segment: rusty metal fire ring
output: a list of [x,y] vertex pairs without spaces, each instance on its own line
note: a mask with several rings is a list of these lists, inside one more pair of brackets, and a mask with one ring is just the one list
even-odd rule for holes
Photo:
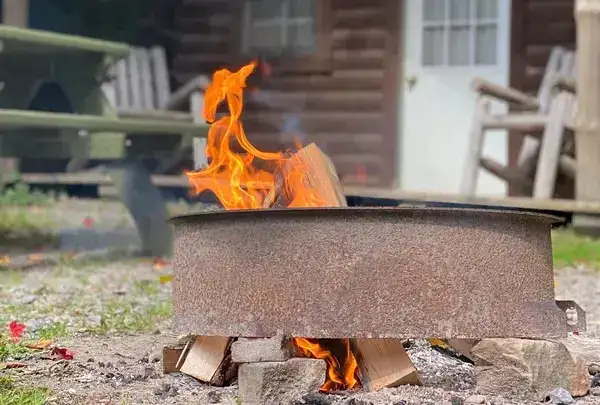
[[262,337],[282,332],[290,336],[321,338],[361,337],[366,338],[473,338],[496,337],[549,338],[566,336],[566,318],[555,302],[550,226],[560,219],[548,215],[520,212],[477,209],[346,207],[212,212],[172,218],[175,227],[173,296],[174,302],[174,326],[177,332],[206,335]]

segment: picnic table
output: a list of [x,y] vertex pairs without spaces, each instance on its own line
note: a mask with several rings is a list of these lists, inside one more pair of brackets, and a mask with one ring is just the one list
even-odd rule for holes
[[[126,44],[0,24],[0,156],[35,159],[65,159],[78,160],[99,159],[118,160],[127,156],[125,138],[126,133],[207,136],[207,125],[193,122],[165,120],[159,114],[139,117],[134,116],[120,117],[101,87],[107,80],[107,72],[117,61],[129,55],[132,48]],[[125,203],[137,224],[144,247],[152,254],[158,255],[170,248],[167,236],[159,238],[151,235],[169,235],[170,231],[166,224],[166,209],[159,192],[152,184],[149,176],[138,163],[129,161],[119,163],[108,171],[117,186],[119,197]]]

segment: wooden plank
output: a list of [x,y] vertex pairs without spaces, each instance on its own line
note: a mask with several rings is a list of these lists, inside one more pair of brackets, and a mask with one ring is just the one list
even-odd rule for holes
[[548,121],[548,117],[545,115],[534,113],[525,113],[521,114],[517,113],[512,113],[508,114],[486,115],[482,120],[482,127],[488,130],[500,129],[515,130],[526,132],[532,132],[544,130]]
[[360,373],[361,381],[366,388],[370,391],[375,391],[385,387],[395,387],[401,385],[421,385],[418,373],[404,349],[401,339],[351,339],[351,344],[355,351]]
[[345,196],[351,196],[373,198],[389,199],[408,202],[411,201],[417,204],[423,204],[427,202],[436,202],[466,204],[478,205],[494,207],[518,208],[545,211],[552,211],[570,213],[600,214],[600,201],[582,201],[562,199],[557,199],[545,200],[526,197],[506,197],[484,196],[464,197],[460,195],[430,192],[406,191],[395,189],[388,189],[371,187],[345,186],[344,189]]
[[152,63],[153,82],[155,89],[155,97],[154,104],[156,108],[162,108],[167,104],[171,94],[170,80],[165,49],[159,46],[153,46],[150,50],[150,55]]
[[124,60],[119,60],[116,64],[114,70],[116,78],[115,79],[115,84],[117,92],[117,101],[116,108],[130,109],[131,107],[130,97],[128,87],[128,77],[126,61]]
[[136,52],[135,50],[130,53],[127,59],[127,84],[130,96],[130,108],[133,110],[142,110],[141,81],[141,77],[138,62],[136,56]]
[[471,196],[475,195],[479,171],[480,160],[483,150],[485,135],[485,129],[483,123],[484,118],[488,115],[490,106],[489,101],[484,97],[479,96],[476,102],[474,115],[472,119],[468,143],[468,148],[464,165],[460,188],[460,194],[466,196]]
[[231,341],[230,337],[208,336],[197,336],[194,342],[181,366],[180,371],[185,374],[189,375],[201,381],[211,383],[217,372],[221,366],[225,357]]
[[29,29],[4,25],[0,25],[0,39],[53,47],[103,53],[118,57],[124,57],[128,55],[131,49],[127,44],[118,42],[94,39],[76,35],[57,33],[41,30]]
[[131,133],[158,134],[173,134],[180,135],[185,133],[194,134],[198,136],[206,136],[208,129],[206,124],[202,125],[176,121],[166,121],[159,119],[144,119],[116,118],[92,115],[60,113],[4,109],[0,109],[0,127],[58,128],[85,129],[91,132],[103,132],[107,131]]
[[472,89],[475,91],[487,96],[496,98],[502,101],[519,105],[520,109],[539,110],[540,105],[537,99],[526,94],[518,90],[499,85],[496,84],[481,78],[475,78],[472,82]]
[[138,67],[140,81],[141,109],[146,109],[150,110],[156,107],[154,100],[154,92],[152,76],[151,63],[150,55],[148,50],[144,48],[137,48],[135,51],[135,57]]
[[549,199],[554,196],[560,156],[563,144],[565,129],[565,123],[569,117],[573,115],[573,105],[575,101],[572,94],[566,92],[562,92],[553,99],[549,114],[549,121],[541,139],[540,153],[538,159],[535,179],[533,193],[534,198]]

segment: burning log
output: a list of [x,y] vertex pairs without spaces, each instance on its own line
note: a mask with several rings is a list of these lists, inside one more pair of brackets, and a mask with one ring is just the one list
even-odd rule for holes
[[[312,143],[297,152],[288,159],[284,160],[279,168],[275,173],[275,186],[263,201],[262,208],[304,207],[325,206],[339,207],[348,205],[336,171],[331,161],[316,144]],[[304,187],[296,187],[300,183]]]
[[212,385],[222,386],[233,377],[236,371],[236,366],[231,361],[230,347],[234,339],[228,337],[208,336],[197,336],[190,345],[189,350],[184,350],[178,362],[177,366],[181,372]]
[[421,385],[418,373],[405,350],[401,339],[351,339],[351,344],[356,354],[360,372],[360,379],[364,387],[371,391],[386,387],[392,387],[402,385]]

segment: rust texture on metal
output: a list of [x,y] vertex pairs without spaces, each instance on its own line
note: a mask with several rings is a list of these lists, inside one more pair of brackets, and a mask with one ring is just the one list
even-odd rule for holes
[[418,208],[360,208],[356,207],[212,212],[174,218],[174,326],[177,332],[205,335],[267,337],[282,332],[289,336],[321,338],[474,338],[497,337],[554,338],[567,336],[566,315],[555,303],[550,229],[557,218],[534,213],[472,209]]

